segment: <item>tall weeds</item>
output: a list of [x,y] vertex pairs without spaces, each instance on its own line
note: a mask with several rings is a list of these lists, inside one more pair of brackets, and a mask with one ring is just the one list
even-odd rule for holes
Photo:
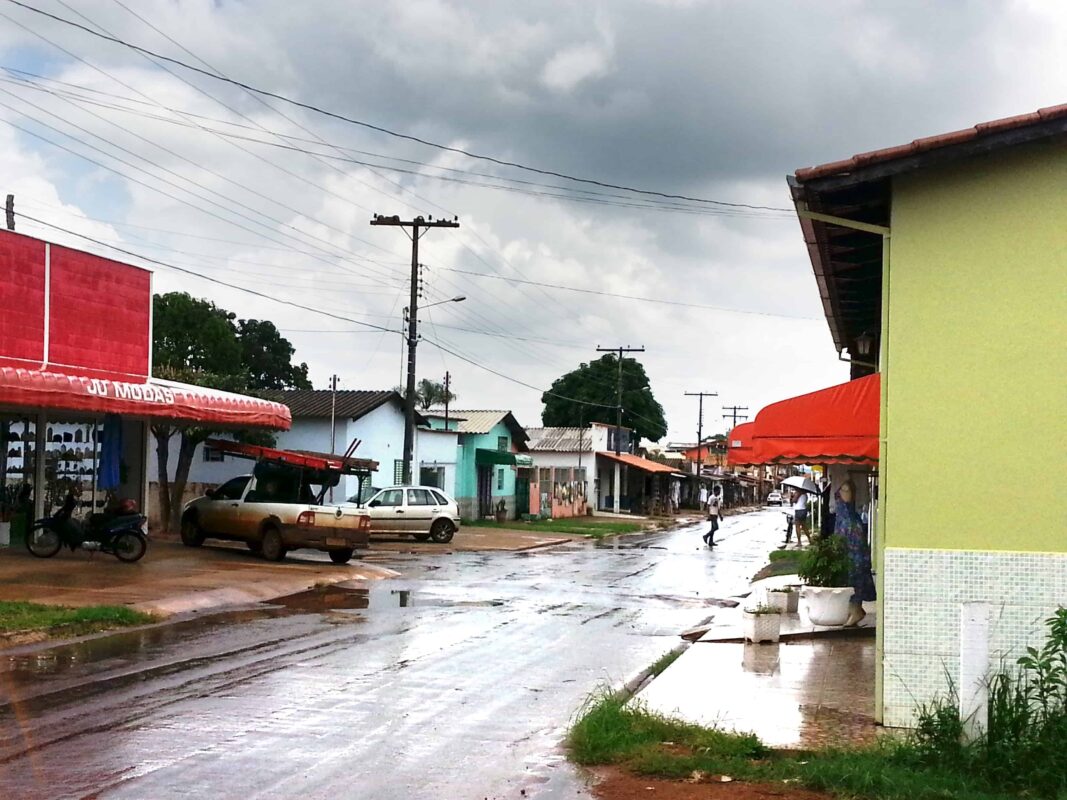
[[904,758],[913,758],[926,765],[950,768],[981,776],[993,787],[1056,799],[1067,794],[1067,609],[1060,608],[1046,621],[1047,637],[1041,649],[1029,647],[1013,668],[1003,668],[989,680],[988,717],[979,737],[971,741],[965,740],[957,693],[953,686],[947,695],[921,707],[910,744],[900,752]]

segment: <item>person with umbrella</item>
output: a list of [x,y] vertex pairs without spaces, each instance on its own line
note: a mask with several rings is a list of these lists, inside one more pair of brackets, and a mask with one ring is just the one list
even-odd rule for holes
[[782,485],[793,489],[792,502],[794,521],[798,545],[803,545],[803,535],[807,533],[809,546],[811,542],[811,535],[807,528],[808,512],[808,494],[818,494],[818,488],[811,479],[804,476],[793,476],[784,480]]

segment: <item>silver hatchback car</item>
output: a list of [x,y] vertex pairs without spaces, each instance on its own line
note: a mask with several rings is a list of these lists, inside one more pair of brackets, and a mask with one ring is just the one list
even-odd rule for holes
[[341,506],[357,507],[371,518],[370,535],[412,536],[419,541],[431,541],[443,544],[450,542],[460,525],[461,521],[457,502],[436,487],[422,486],[395,486],[379,490],[364,503],[360,503],[358,497],[351,498]]

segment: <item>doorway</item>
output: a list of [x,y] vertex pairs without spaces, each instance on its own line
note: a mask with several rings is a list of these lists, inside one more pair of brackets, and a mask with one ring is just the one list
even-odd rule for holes
[[493,470],[491,466],[487,465],[477,465],[477,490],[478,512],[479,518],[491,517],[494,512],[492,501],[492,484]]

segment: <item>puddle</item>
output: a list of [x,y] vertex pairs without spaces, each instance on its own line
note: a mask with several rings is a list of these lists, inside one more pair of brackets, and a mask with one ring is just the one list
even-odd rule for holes
[[[355,588],[337,584],[332,584],[272,600],[271,605],[280,606],[292,612],[310,613],[346,610],[413,608],[416,604],[414,592],[408,589],[391,588],[387,586],[374,586],[370,588]],[[421,605],[441,605],[442,603],[425,598]]]

